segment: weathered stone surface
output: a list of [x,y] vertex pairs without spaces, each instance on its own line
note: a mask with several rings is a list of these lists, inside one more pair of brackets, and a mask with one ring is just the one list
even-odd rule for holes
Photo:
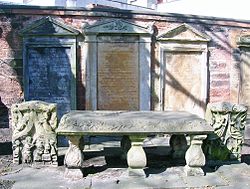
[[210,124],[215,129],[213,134],[209,135],[204,148],[209,159],[218,160],[241,160],[241,151],[244,140],[244,133],[247,114],[247,107],[243,105],[236,104],[232,104],[227,102],[208,104],[206,115],[206,118]]
[[151,61],[150,57],[151,49],[151,38],[152,30],[149,29],[150,27],[141,26],[132,22],[128,22],[124,20],[119,20],[115,19],[113,20],[101,21],[97,22],[90,26],[84,28],[83,31],[86,35],[85,40],[86,56],[83,60],[87,67],[86,84],[86,109],[93,110],[150,110],[151,102],[150,104],[151,68]]
[[[168,133],[169,134],[191,134],[191,146],[187,151],[185,156],[187,164],[187,176],[196,175],[204,172],[200,168],[205,165],[205,157],[201,148],[202,140],[206,138],[205,134],[213,132],[213,129],[204,120],[195,115],[185,112],[168,112],[132,111],[128,112],[116,111],[71,111],[71,112],[63,116],[56,132],[61,135],[67,135],[70,141],[70,147],[66,155],[65,162],[67,169],[65,174],[68,178],[72,175],[67,173],[72,169],[74,176],[76,168],[80,170],[83,157],[82,158],[79,142],[82,135],[130,135],[123,137],[121,145],[125,152],[127,152],[127,161],[129,168],[128,173],[132,176],[143,176],[145,175],[143,170],[147,164],[147,160],[146,155],[142,147],[143,141],[147,135]],[[81,177],[81,174],[77,174],[77,177]]]
[[93,133],[103,135],[108,135],[106,134],[114,135],[118,134],[122,135],[137,134],[135,133],[142,134],[144,133],[149,134],[165,133],[164,132],[171,134],[172,133],[186,134],[187,132],[192,133],[210,133],[214,130],[209,126],[204,119],[202,119],[195,115],[185,112],[171,112],[163,111],[165,112],[149,111],[128,111],[130,112],[122,111],[72,111],[69,113],[64,115],[61,120],[58,128],[56,132],[60,134],[75,133],[73,132],[80,133],[83,135],[87,135]]
[[195,106],[201,106],[202,99],[201,98],[201,72],[200,59],[201,53],[195,53],[185,52],[187,53],[179,52],[172,53],[166,53],[166,72],[164,98],[165,103],[164,104],[164,110],[168,110],[170,109],[174,111],[181,110],[192,112],[196,110]]
[[250,66],[249,68],[250,57],[249,59],[250,54],[249,49],[244,49],[243,51],[242,49],[241,61],[242,59],[241,65],[242,63],[242,89],[241,102],[247,106],[248,108],[248,113],[250,110],[250,82],[249,84],[250,78]]
[[193,113],[201,117],[204,117],[206,100],[207,98],[207,57],[207,52],[209,37],[204,33],[199,32],[189,25],[183,24],[158,36],[157,37],[157,43],[159,46],[159,50],[158,59],[160,63],[160,82],[161,88],[159,93],[161,110],[186,111]]
[[25,96],[27,100],[40,100],[44,101],[58,104],[58,111],[60,118],[63,114],[71,109],[71,96],[70,92],[71,86],[71,73],[70,58],[71,49],[67,47],[53,47],[49,48],[45,47],[38,47],[34,48],[28,48],[28,58],[27,71],[28,77],[25,79],[28,79],[28,90]]
[[12,136],[13,150],[13,162],[18,164],[21,163],[40,163],[57,165],[57,143],[55,129],[57,128],[57,124],[56,105],[43,102],[39,101],[32,101],[28,102],[24,102],[19,104],[14,104],[11,109],[12,119],[12,126],[13,132]]
[[98,101],[97,110],[139,110],[139,90],[138,86],[139,80],[139,63],[138,65],[139,57],[139,50],[138,37],[134,36],[133,37],[125,36],[127,37],[118,36],[114,37],[108,36],[102,36],[98,37],[99,41],[98,46],[98,70],[97,68],[98,78]]

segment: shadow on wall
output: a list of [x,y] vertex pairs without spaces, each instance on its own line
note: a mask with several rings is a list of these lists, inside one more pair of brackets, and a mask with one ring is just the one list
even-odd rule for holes
[[8,113],[8,109],[2,101],[1,99],[1,95],[0,97],[0,129],[3,128],[8,128],[9,126]]
[[20,83],[18,80],[17,74],[15,70],[7,63],[1,60],[0,63],[0,87],[1,85],[0,92],[0,128],[11,128],[11,126],[9,122],[9,112],[8,114],[9,109],[13,103],[21,102],[22,100],[22,91]]

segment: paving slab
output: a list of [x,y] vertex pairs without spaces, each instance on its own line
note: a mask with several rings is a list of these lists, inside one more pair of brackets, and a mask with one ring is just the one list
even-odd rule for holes
[[184,167],[180,166],[152,168],[145,169],[145,177],[134,177],[128,176],[128,170],[126,167],[122,168],[109,167],[105,166],[95,167],[95,171],[89,173],[83,178],[79,180],[75,180],[64,178],[64,166],[54,167],[39,167],[25,166],[21,169],[17,169],[13,172],[9,172],[2,176],[0,176],[0,183],[3,186],[8,186],[8,189],[44,189],[42,188],[51,189],[77,189],[81,188],[86,189],[139,189],[175,189],[189,188],[224,189],[237,188],[241,189],[250,188],[250,166],[243,163],[242,164],[230,165],[225,165],[218,168],[218,170],[207,173],[206,176],[199,176],[186,177],[184,173]]
[[44,188],[48,189],[79,188],[79,186],[84,187],[86,188],[90,186],[90,179],[86,178],[76,181],[65,179],[63,175],[63,171],[57,168],[46,168],[38,169],[31,167],[24,167],[20,172],[3,176],[0,178],[3,180],[15,181],[14,185],[13,185],[12,189],[40,189]]
[[206,174],[206,176],[198,176],[188,177],[184,177],[184,179],[186,183],[188,188],[193,188],[210,187],[227,186],[228,186],[228,183],[216,174],[212,173],[208,173],[210,174]]
[[[225,180],[228,184],[228,188],[237,188],[241,189],[246,188],[250,189],[250,166],[244,163],[240,163],[242,164],[235,164],[220,166],[216,172],[217,175]],[[223,188],[222,186],[221,188]]]

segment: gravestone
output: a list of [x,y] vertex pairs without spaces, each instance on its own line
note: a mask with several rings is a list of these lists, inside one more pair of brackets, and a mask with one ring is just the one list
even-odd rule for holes
[[98,39],[98,66],[97,70],[98,74],[98,89],[98,102],[97,109],[102,110],[139,110],[139,82],[138,47],[138,37],[134,36],[99,36]]
[[[86,53],[83,59],[86,66],[86,110],[150,110],[151,86],[151,59],[149,58],[151,53],[151,41],[152,29],[151,25],[144,26],[122,19],[108,19],[105,21],[101,21],[83,28],[83,32],[85,36],[84,50]],[[117,137],[95,137],[98,144],[99,143],[109,140],[117,140]]]
[[50,17],[46,17],[36,21],[22,31],[23,40],[24,82],[24,96],[25,100],[39,100],[51,103],[57,103],[58,113],[58,117],[61,118],[64,113],[76,108],[76,39],[79,32],[63,23]]
[[86,108],[90,110],[150,110],[151,76],[151,62],[150,58],[151,48],[151,42],[152,26],[145,27],[122,19],[116,19],[103,22],[98,22],[93,25],[82,28],[85,35],[85,46],[84,46],[86,53],[85,63],[87,68],[86,89]]
[[59,113],[58,117],[62,117],[63,113],[70,111],[71,107],[70,99],[71,97],[70,90],[71,92],[71,76],[70,59],[69,61],[70,53],[70,48],[64,47],[33,47],[29,48],[27,53],[28,59],[28,73],[29,81],[28,92],[29,90],[28,100],[40,100],[48,102],[53,102],[58,104]]
[[187,111],[195,114],[201,117],[204,117],[207,98],[207,47],[210,39],[207,35],[200,32],[185,23],[162,34],[157,37],[157,47],[159,54],[157,58],[160,64],[156,71],[159,76],[159,84],[156,83],[154,91],[159,100],[159,103],[155,105],[157,110],[169,111]]
[[243,35],[239,37],[238,43],[238,47],[236,55],[239,57],[237,63],[240,65],[239,70],[239,77],[241,77],[241,80],[239,80],[239,89],[240,89],[239,93],[239,97],[240,103],[244,104],[248,109],[248,113],[246,123],[245,134],[244,138],[246,139],[244,141],[243,152],[246,156],[246,160],[250,158],[248,154],[250,153],[250,73],[250,69],[249,65],[250,61],[250,36],[248,35]]
[[200,89],[202,84],[201,81],[201,67],[200,58],[202,54],[201,52],[167,52],[165,55],[165,79],[164,96],[163,101],[164,99],[164,110],[168,110],[170,109],[175,111],[179,110],[183,110],[187,111],[192,112],[194,107],[197,107],[197,102],[199,107],[201,103],[201,91]]

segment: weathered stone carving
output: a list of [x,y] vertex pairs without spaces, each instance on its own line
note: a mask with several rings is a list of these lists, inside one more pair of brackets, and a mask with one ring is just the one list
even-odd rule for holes
[[39,101],[30,101],[18,104],[14,104],[11,108],[12,122],[13,136],[12,134],[13,148],[13,162],[18,164],[23,163],[35,163],[50,164],[57,165],[57,143],[55,130],[57,127],[57,118],[56,105]]
[[214,134],[209,135],[205,145],[204,144],[204,149],[208,159],[213,160],[241,160],[241,151],[243,143],[244,137],[245,122],[247,115],[247,107],[242,105],[237,104],[233,104],[226,102],[221,103],[209,104],[207,109],[206,116],[207,121],[209,121],[211,126],[213,126],[214,130]]
[[117,31],[122,30],[128,30],[128,26],[124,24],[121,20],[116,20],[118,21],[115,21],[108,25],[104,25],[103,28],[110,30],[119,30]]

